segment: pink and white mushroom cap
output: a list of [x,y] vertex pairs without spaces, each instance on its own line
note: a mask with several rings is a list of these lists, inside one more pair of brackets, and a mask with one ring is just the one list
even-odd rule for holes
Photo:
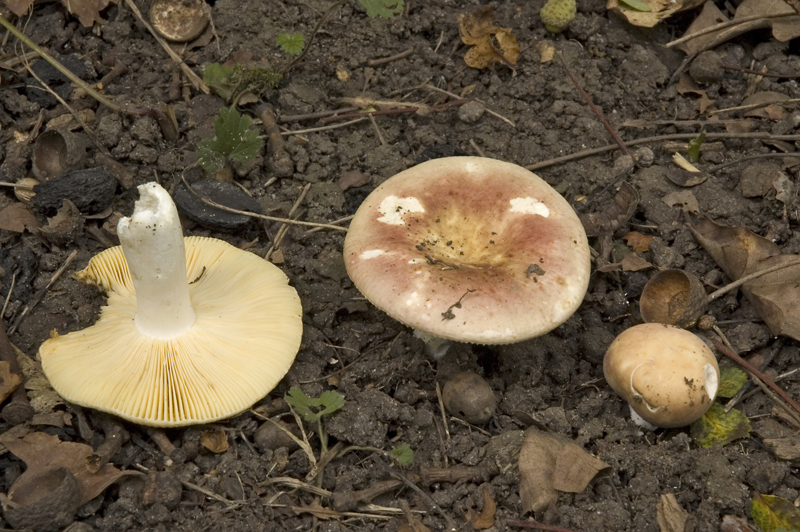
[[354,216],[344,243],[344,257],[350,278],[368,300],[400,322],[432,335],[455,341],[484,344],[508,344],[539,336],[565,322],[582,303],[590,276],[590,252],[584,228],[570,204],[542,179],[520,166],[484,157],[449,157],[429,161],[397,174],[380,185],[367,197]]

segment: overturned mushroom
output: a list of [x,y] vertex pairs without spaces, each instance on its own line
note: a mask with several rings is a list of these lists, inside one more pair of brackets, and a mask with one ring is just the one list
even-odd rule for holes
[[568,202],[538,176],[514,164],[479,157],[449,157],[424,162],[385,181],[368,196],[353,218],[343,247],[346,266],[352,281],[372,303],[399,321],[434,336],[456,341],[486,344],[509,344],[542,335],[566,321],[582,303],[590,275],[590,253],[584,229]]
[[96,255],[77,278],[97,285],[108,292],[108,302],[95,326],[62,336],[55,334],[39,348],[43,369],[58,393],[70,402],[108,412],[131,421],[151,426],[177,426],[210,422],[240,413],[273,389],[288,370],[299,348],[302,329],[300,300],[283,272],[261,258],[216,239],[182,236],[177,210],[168,193],[154,182],[139,187],[140,197],[131,218],[122,218],[117,229],[122,245]]

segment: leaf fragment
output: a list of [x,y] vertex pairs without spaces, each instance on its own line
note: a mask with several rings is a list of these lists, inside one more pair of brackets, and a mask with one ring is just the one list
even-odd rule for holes
[[276,41],[279,46],[283,49],[283,51],[292,55],[298,55],[302,52],[305,45],[305,39],[303,33],[282,33],[277,36]]
[[673,493],[666,493],[661,495],[656,507],[657,513],[656,518],[661,532],[693,532],[695,524],[694,519],[681,507]]
[[397,14],[400,14],[404,8],[404,0],[359,0],[359,2],[367,11],[367,15],[370,17],[374,17],[379,16],[385,18],[390,18]]
[[791,502],[784,498],[772,495],[764,495],[756,493],[751,502],[751,516],[756,525],[764,532],[795,531],[800,529],[800,511]]
[[484,485],[483,490],[483,495],[484,501],[483,510],[478,514],[469,513],[471,514],[469,518],[472,527],[476,529],[483,530],[493,527],[495,522],[496,504],[488,488]]
[[746,373],[738,368],[728,365],[720,367],[720,385],[717,394],[718,397],[726,398],[730,398],[737,394],[742,387],[746,383],[748,378]]
[[397,446],[392,449],[390,454],[397,460],[398,464],[402,466],[410,464],[413,460],[414,452],[411,448],[406,442]]
[[465,61],[469,67],[480,69],[493,67],[496,62],[514,68],[520,52],[520,46],[515,36],[511,33],[511,29],[495,26],[493,22],[493,11],[492,6],[479,6],[468,14],[459,16],[459,29],[462,40],[465,44],[472,46],[465,55]]
[[723,406],[715,402],[703,416],[691,424],[691,436],[700,447],[707,448],[718,446],[723,446],[737,439],[746,437],[750,434],[751,426],[749,419],[739,410],[733,409],[726,413]]

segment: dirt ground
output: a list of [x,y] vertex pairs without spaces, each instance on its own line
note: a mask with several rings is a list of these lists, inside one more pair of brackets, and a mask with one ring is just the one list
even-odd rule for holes
[[[687,229],[683,210],[696,210],[723,224],[743,226],[776,242],[787,253],[800,253],[798,199],[769,189],[745,198],[739,181],[747,167],[758,174],[777,164],[794,180],[796,159],[761,159],[726,167],[690,189],[669,180],[673,152],[687,153],[686,139],[638,144],[642,162],[626,179],[641,196],[633,216],[609,234],[613,262],[630,250],[621,238],[632,230],[654,238],[639,256],[653,266],[642,270],[593,272],[585,302],[567,322],[545,336],[508,346],[455,345],[443,360],[431,360],[409,330],[366,302],[347,276],[342,258],[343,232],[291,226],[270,259],[286,273],[302,298],[304,331],[300,353],[284,380],[255,410],[297,426],[280,399],[294,385],[312,397],[332,388],[345,396],[345,407],[324,419],[330,443],[387,450],[406,442],[414,451],[413,463],[400,469],[409,480],[366,503],[345,508],[334,498],[393,479],[396,467],[375,450],[353,450],[333,459],[323,470],[319,497],[284,480],[304,480],[312,467],[304,450],[268,435],[264,419],[250,411],[215,425],[226,433],[230,448],[217,453],[198,443],[205,426],[165,431],[182,456],[166,457],[142,427],[125,423],[129,438],[112,460],[118,467],[151,473],[123,479],[79,509],[72,531],[166,531],[415,530],[401,510],[404,502],[430,530],[474,529],[469,517],[483,510],[485,487],[498,507],[488,530],[518,530],[507,521],[524,518],[516,468],[452,481],[420,481],[425,469],[483,465],[493,437],[535,426],[571,439],[612,467],[580,494],[561,493],[557,503],[538,517],[543,522],[574,531],[657,532],[656,508],[660,495],[670,492],[694,519],[697,532],[717,531],[724,515],[748,517],[755,492],[797,500],[800,480],[795,464],[777,459],[761,439],[792,432],[772,414],[773,402],[757,392],[738,406],[753,422],[754,433],[725,447],[699,448],[687,429],[642,430],[631,422],[627,405],[603,382],[602,355],[615,336],[641,320],[637,303],[645,282],[658,270],[680,267],[702,278],[709,292],[729,281]],[[469,98],[473,103],[430,112],[381,115],[352,125],[284,137],[295,170],[291,176],[273,179],[264,149],[253,162],[235,165],[234,178],[269,215],[286,216],[307,186],[308,191],[293,216],[308,222],[330,222],[353,214],[368,192],[387,178],[415,164],[421,154],[437,144],[526,166],[613,142],[556,57],[542,62],[543,42],[560,51],[590,97],[625,140],[680,133],[700,133],[699,93],[682,91],[672,78],[686,55],[663,45],[684,33],[698,11],[679,14],[651,29],[636,28],[606,10],[604,0],[577,0],[577,16],[564,34],[548,34],[537,15],[545,0],[494,1],[494,23],[511,29],[522,49],[516,68],[472,69],[465,65],[457,18],[483,2],[476,0],[406,0],[405,12],[390,19],[370,18],[354,0],[336,9],[322,27],[306,57],[288,72],[270,99],[281,126],[295,131],[319,126],[317,118],[294,118],[347,105],[337,99],[361,97],[438,105],[451,98],[427,85]],[[56,56],[75,55],[83,67],[82,78],[94,84],[121,62],[126,68],[102,86],[108,96],[142,105],[171,104],[178,122],[180,138],[168,143],[153,117],[116,114],[80,93],[66,97],[77,110],[93,109],[97,140],[125,170],[111,209],[62,239],[1,230],[2,297],[9,302],[3,317],[13,343],[32,358],[53,329],[62,334],[92,325],[104,300],[100,292],[69,277],[115,239],[109,217],[131,214],[136,185],[156,179],[170,190],[179,183],[181,171],[196,160],[197,141],[213,135],[213,120],[224,100],[195,91],[127,6],[109,6],[102,28],[84,28],[58,3],[36,3],[32,16],[18,21],[28,36]],[[198,74],[206,63],[245,59],[278,68],[292,60],[275,42],[279,32],[311,32],[329,3],[316,0],[218,0],[210,7],[218,39],[182,52]],[[725,64],[786,74],[754,80],[752,74],[697,64],[691,72],[716,110],[740,106],[748,88],[800,98],[800,58],[795,43],[779,43],[764,29],[745,34],[715,49]],[[3,69],[0,102],[3,182],[30,176],[33,141],[22,137],[66,112],[59,103],[30,95],[32,80],[19,66]],[[737,351],[747,355],[773,357],[768,369],[774,376],[798,368],[798,342],[773,336],[748,301],[735,291],[713,302],[709,309]],[[616,149],[535,170],[581,211],[607,212],[626,162]],[[475,427],[440,412],[435,388],[463,369],[483,375],[499,402],[491,422]],[[750,155],[796,150],[794,142],[730,136],[706,140],[698,164],[704,168]],[[264,257],[274,243],[282,223],[255,221],[233,232],[209,230],[185,219],[185,234],[217,237]],[[800,114],[788,103],[779,114],[760,118],[729,111],[704,128],[710,133],[734,132],[726,121],[749,122],[749,132],[777,135],[797,134]],[[62,405],[72,424],[34,427],[65,440],[101,445],[103,415]],[[8,452],[0,457],[0,492],[6,493],[25,466]],[[78,253],[41,301],[25,310],[73,251]],[[98,148],[88,140],[86,167],[101,166]],[[11,37],[2,48],[4,62],[23,50]],[[316,426],[305,424],[315,456],[321,451]],[[800,396],[797,376],[780,381],[790,396]],[[17,201],[10,188],[0,194],[0,209]],[[350,513],[326,514],[314,504]],[[240,107],[256,117],[254,103]],[[201,176],[197,167],[188,173],[190,181]],[[374,63],[409,50],[401,58]],[[89,424],[79,431],[80,414]],[[600,238],[589,241],[600,252]]]

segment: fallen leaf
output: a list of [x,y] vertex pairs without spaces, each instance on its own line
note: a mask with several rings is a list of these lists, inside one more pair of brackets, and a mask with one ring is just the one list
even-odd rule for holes
[[560,491],[572,493],[582,493],[595,476],[602,471],[610,469],[609,465],[589,453],[574,443],[567,443],[557,452],[555,467],[553,474],[553,487]]
[[789,461],[795,461],[800,459],[800,435],[793,435],[777,438],[763,438],[763,442],[775,455],[778,459]]
[[760,197],[764,196],[771,190],[776,190],[776,199],[785,204],[791,202],[794,198],[795,186],[787,174],[780,166],[773,163],[760,163],[748,166],[743,170],[739,183],[740,188],[744,197]]
[[738,516],[728,515],[723,516],[719,529],[722,532],[758,532],[755,528],[751,527],[746,519]]
[[622,259],[619,263],[623,271],[638,271],[653,267],[653,265],[647,261],[640,257],[634,253],[627,253]]
[[42,225],[23,203],[14,203],[0,210],[0,229],[21,233],[26,230],[30,231],[38,228]]
[[555,55],[556,50],[552,42],[544,40],[538,42],[534,45],[534,49],[539,53],[541,63],[546,63],[552,61]]
[[777,18],[766,18],[766,26],[771,26],[773,35],[777,41],[786,42],[792,39],[800,36],[800,18],[789,4],[784,0],[746,0],[737,7],[734,20],[748,17],[757,16],[765,17],[768,15],[772,16],[779,15],[788,15],[788,16]]
[[484,485],[483,490],[484,502],[483,509],[480,514],[472,514],[469,518],[470,522],[475,529],[487,529],[494,526],[496,509],[496,504],[488,488]]
[[201,434],[200,440],[203,447],[214,453],[222,453],[228,450],[229,444],[227,434],[223,429],[219,428],[208,430],[204,430]]
[[27,14],[29,8],[34,2],[34,0],[4,0],[4,4],[10,9],[13,14],[19,17],[20,16]]
[[94,452],[91,446],[74,442],[61,442],[58,437],[40,432],[34,432],[21,437],[6,436],[7,433],[0,436],[0,441],[16,456],[26,463],[27,469],[10,488],[8,495],[13,501],[16,486],[24,486],[32,477],[53,469],[64,467],[74,475],[80,489],[82,505],[100,495],[109,486],[126,475],[140,475],[135,471],[121,471],[111,464],[106,464],[96,473],[90,473],[86,468],[86,458]]
[[11,372],[10,364],[5,361],[0,361],[0,404],[22,383],[22,377],[19,375]]
[[12,344],[17,358],[18,363],[25,379],[24,384],[31,405],[37,415],[45,415],[53,412],[56,406],[64,404],[63,399],[57,394],[37,363],[34,360]]
[[670,207],[680,205],[682,212],[695,213],[699,212],[699,205],[698,201],[694,195],[690,190],[681,190],[683,191],[673,192],[666,195],[662,198],[663,202]]
[[750,420],[740,411],[735,409],[725,412],[723,406],[715,402],[703,416],[691,424],[691,436],[700,447],[707,448],[718,446],[723,446],[737,439],[749,436],[751,429]]
[[651,235],[644,235],[636,231],[632,231],[625,235],[623,238],[633,251],[640,252],[644,252],[648,250],[650,244],[655,237]]
[[800,530],[800,510],[793,505],[790,501],[781,497],[756,493],[751,502],[751,516],[756,525],[764,532],[777,532],[781,530],[790,531]]
[[692,532],[695,527],[694,519],[679,505],[674,494],[670,493],[666,493],[661,495],[656,507],[657,513],[656,518],[661,532]]
[[676,86],[678,93],[682,95],[688,94],[700,97],[696,103],[698,113],[704,113],[707,109],[713,105],[714,101],[709,98],[705,90],[700,89],[688,75],[682,73]]
[[[472,46],[465,55],[465,62],[472,68],[481,69],[489,67],[499,62],[513,68],[518,58],[520,51],[519,43],[509,28],[496,27],[493,22],[493,8],[487,5],[476,8],[467,15],[460,15],[459,20],[459,29],[462,40],[465,44]],[[492,38],[497,42],[496,47]]]
[[[735,280],[760,270],[800,260],[800,255],[781,254],[780,248],[774,243],[753,233],[744,227],[732,227],[720,225],[703,216],[692,216],[689,228],[694,236],[731,279]],[[795,264],[755,278],[741,286],[741,290],[756,309],[774,335],[785,335],[800,341],[800,264]]]
[[[720,23],[726,22],[729,20],[712,1],[706,1],[700,13],[685,31],[683,36],[692,35]],[[693,54],[706,47],[710,43],[715,39],[716,33],[711,33],[696,37],[678,44],[674,47],[689,55]]]
[[106,21],[100,16],[100,12],[104,10],[111,3],[118,3],[118,0],[63,0],[70,13],[77,15],[81,23],[85,27],[92,27],[96,22],[101,24]]
[[613,12],[633,25],[643,27],[653,27],[662,20],[667,18],[678,12],[696,7],[702,4],[706,0],[640,0],[649,7],[650,11],[641,11],[632,9],[624,2],[620,3],[619,0],[607,0],[607,9]]
[[742,106],[759,106],[745,111],[742,114],[747,117],[758,118],[773,118],[779,109],[782,115],[782,109],[779,104],[790,99],[789,97],[784,94],[773,91],[759,91],[745,98],[741,103]]

